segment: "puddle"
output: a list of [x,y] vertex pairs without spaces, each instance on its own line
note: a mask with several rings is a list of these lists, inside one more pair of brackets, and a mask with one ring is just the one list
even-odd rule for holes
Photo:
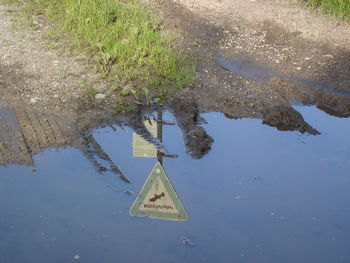
[[[71,140],[73,147],[55,148],[44,148],[30,155],[28,166],[14,158],[3,161],[0,172],[0,262],[9,263],[36,262],[140,262],[144,261],[161,262],[258,262],[275,263],[315,262],[322,263],[350,261],[348,245],[350,241],[350,175],[350,119],[333,117],[324,113],[315,107],[294,107],[312,127],[316,127],[321,134],[317,136],[304,135],[294,131],[281,132],[274,128],[262,124],[260,119],[227,119],[220,113],[205,113],[200,125],[194,121],[191,125],[169,112],[155,113],[146,122],[162,119],[162,124],[148,130],[140,124],[121,124],[108,126],[83,133],[86,144],[77,143],[78,139]],[[173,204],[179,212],[182,206],[188,218],[180,221],[158,215],[163,212],[168,216],[175,214],[162,211],[149,213],[147,209],[143,209],[142,217],[132,216],[132,206],[139,200],[143,204],[158,203],[162,210]],[[7,117],[7,130],[17,125],[11,117],[11,112],[1,112],[2,124]],[[156,178],[158,161],[166,173],[162,180]],[[10,138],[2,138],[2,145],[8,147]],[[138,199],[142,190],[146,188],[144,199]],[[159,183],[146,186],[150,178]],[[167,179],[173,189],[165,186]]]
[[279,76],[280,74],[268,67],[261,65],[255,63],[251,61],[231,58],[229,59],[225,58],[222,56],[218,56],[217,59],[217,63],[222,67],[232,72],[242,76],[246,78],[251,79],[258,81],[263,81],[273,77]]
[[337,91],[328,87],[328,86],[313,80],[305,79],[287,75],[276,71],[271,68],[264,65],[261,65],[249,60],[246,60],[232,57],[226,58],[222,56],[218,56],[216,59],[217,64],[227,70],[239,75],[243,76],[243,77],[261,82],[266,81],[271,78],[276,77],[289,81],[295,82],[301,84],[314,88],[318,89],[322,89],[340,96],[349,96],[349,93]]

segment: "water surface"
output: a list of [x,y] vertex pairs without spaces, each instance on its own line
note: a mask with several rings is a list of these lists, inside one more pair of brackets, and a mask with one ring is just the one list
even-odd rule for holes
[[[73,148],[48,149],[42,154],[34,155],[35,168],[17,165],[0,166],[0,263],[75,262],[216,262],[309,263],[350,262],[350,191],[350,120],[346,118],[336,118],[325,114],[314,107],[297,107],[309,124],[319,130],[322,135],[312,136],[289,131],[281,132],[272,127],[262,125],[261,120],[253,119],[230,120],[219,113],[209,113],[202,115],[208,122],[202,125],[214,141],[211,151],[200,159],[192,159],[183,145],[181,130],[175,125],[163,125],[163,144],[169,154],[178,155],[178,158],[162,158],[164,168],[188,214],[189,220],[185,222],[133,217],[128,214],[130,208],[158,158],[134,158],[132,144],[133,130],[126,127],[103,128],[94,131],[93,136],[106,153],[119,167],[132,183],[123,181],[110,171],[100,174],[80,150]],[[173,115],[165,111],[163,119],[175,123]]]

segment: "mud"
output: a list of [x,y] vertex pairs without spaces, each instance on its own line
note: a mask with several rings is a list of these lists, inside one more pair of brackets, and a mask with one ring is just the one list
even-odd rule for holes
[[[206,122],[200,115],[207,112],[223,112],[227,118],[235,119],[242,118],[260,118],[263,124],[275,127],[279,130],[286,131],[297,131],[314,135],[320,134],[316,127],[309,125],[298,111],[292,107],[296,105],[315,105],[321,110],[333,116],[346,118],[350,116],[350,97],[348,93],[322,86],[312,85],[304,85],[305,81],[295,80],[266,67],[255,66],[253,63],[245,62],[234,66],[241,71],[231,74],[232,67],[226,63],[224,68],[217,68],[218,72],[223,71],[219,80],[227,83],[231,80],[230,84],[219,93],[215,87],[205,86],[187,88],[169,99],[167,104],[157,110],[169,110],[175,115],[176,121],[182,132],[183,140],[188,155],[196,159],[201,158],[210,151],[214,140],[205,130],[202,125]],[[94,139],[91,133],[95,129],[108,126],[113,127],[119,127],[128,126],[147,141],[155,145],[164,154],[168,153],[159,139],[153,137],[144,125],[143,121],[151,116],[155,119],[154,112],[155,108],[140,108],[136,114],[116,115],[113,107],[84,97],[77,101],[76,111],[62,108],[60,112],[28,104],[9,89],[9,84],[14,82],[18,85],[28,77],[11,74],[2,67],[2,76],[1,89],[0,112],[1,124],[0,165],[7,165],[16,163],[25,165],[34,166],[33,155],[42,153],[45,149],[72,146],[81,150],[99,172],[112,171],[124,181],[129,182],[129,180],[118,166],[104,151]],[[245,75],[247,82],[239,81],[239,74]],[[91,100],[86,105],[86,99]],[[257,81],[256,74],[260,76]]]
[[[172,112],[181,131],[187,154],[193,158],[199,159],[206,155],[211,149],[214,139],[207,133],[202,125],[206,123],[205,119],[200,115],[206,112],[215,111],[223,112],[227,118],[235,119],[242,118],[261,118],[263,124],[275,127],[282,131],[297,131],[314,135],[320,134],[316,127],[309,125],[298,111],[293,108],[293,104],[314,105],[328,114],[339,117],[350,117],[350,99],[348,95],[338,94],[327,90],[301,87],[296,84],[292,85],[284,80],[276,78],[270,80],[262,86],[265,94],[269,92],[271,97],[280,97],[279,103],[273,103],[277,100],[254,105],[255,113],[250,114],[246,111],[247,105],[238,103],[232,104],[222,99],[225,103],[211,108],[211,104],[197,105],[196,100],[196,93],[190,89],[186,90],[186,96],[172,98],[167,106],[162,108],[140,108],[136,114],[118,115],[113,112],[113,108],[106,106],[92,106],[84,111],[80,111],[78,116],[63,112],[59,114],[51,113],[46,110],[32,109],[27,106],[22,106],[20,102],[14,103],[2,99],[0,112],[1,124],[0,165],[19,164],[34,166],[33,155],[42,153],[46,148],[58,148],[70,146],[80,149],[100,173],[111,171],[127,183],[129,180],[118,166],[95,140],[92,133],[95,129],[108,126],[113,128],[124,127],[129,127],[147,141],[151,143],[163,154],[167,154],[167,150],[159,139],[153,137],[144,124],[144,120],[151,117],[157,120],[154,111],[166,109]],[[207,99],[219,99],[216,97]]]

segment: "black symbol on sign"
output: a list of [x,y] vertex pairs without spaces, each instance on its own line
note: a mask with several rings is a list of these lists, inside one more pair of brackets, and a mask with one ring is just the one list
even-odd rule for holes
[[149,199],[150,202],[153,202],[158,201],[156,200],[163,198],[161,197],[165,197],[165,195],[163,191],[162,193],[158,195],[156,194],[155,193],[154,197]]

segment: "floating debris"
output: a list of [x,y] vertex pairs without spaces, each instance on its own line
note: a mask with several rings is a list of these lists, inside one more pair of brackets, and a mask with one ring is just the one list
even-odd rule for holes
[[138,191],[138,189],[136,187],[132,190],[125,190],[124,193],[129,194],[127,195],[133,196],[137,195]]
[[195,245],[186,237],[181,237],[182,243],[186,246],[192,247]]
[[134,195],[134,191],[129,190],[125,190],[124,192],[129,195],[133,196]]

